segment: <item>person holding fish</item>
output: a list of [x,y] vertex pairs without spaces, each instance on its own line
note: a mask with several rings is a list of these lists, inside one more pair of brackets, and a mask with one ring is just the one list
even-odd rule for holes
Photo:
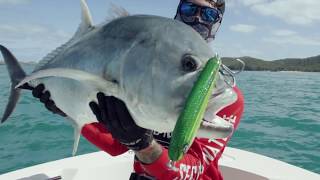
[[[92,143],[101,149],[113,156],[120,155],[132,149],[135,153],[134,168],[135,172],[131,174],[130,179],[203,179],[223,180],[223,178],[218,166],[218,161],[231,137],[231,134],[227,137],[223,139],[216,139],[196,138],[188,151],[180,161],[176,162],[175,166],[179,169],[168,168],[169,159],[167,150],[171,139],[171,133],[160,133],[142,128],[136,125],[127,108],[124,102],[112,96],[106,96],[102,93],[97,94],[98,103],[92,101],[89,105],[91,109],[96,116],[99,123],[95,123],[84,126],[81,133],[85,137]],[[175,19],[184,23],[190,26],[195,30],[208,42],[213,40],[221,24],[225,8],[225,4],[224,0],[181,0],[178,6]],[[228,68],[223,65],[220,71],[220,78],[213,93],[211,100],[218,104],[216,108],[216,115],[233,124],[235,130],[240,122],[244,107],[244,102],[242,94],[235,84],[232,72]],[[44,85],[41,84],[33,89],[33,95],[41,100],[49,110],[62,116],[67,116],[55,104],[50,98],[50,93],[46,91]]]

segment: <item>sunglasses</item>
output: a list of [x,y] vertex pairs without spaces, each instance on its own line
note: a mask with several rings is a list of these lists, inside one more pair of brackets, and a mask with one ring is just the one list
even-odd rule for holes
[[202,20],[208,23],[215,23],[220,20],[221,16],[221,12],[218,9],[204,6],[200,6],[192,3],[190,2],[182,2],[179,8],[180,14],[188,17],[193,16],[194,16],[198,13],[199,9],[201,10],[200,13]]

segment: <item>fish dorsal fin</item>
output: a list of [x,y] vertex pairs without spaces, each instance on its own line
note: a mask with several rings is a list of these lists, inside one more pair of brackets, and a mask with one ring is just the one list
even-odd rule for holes
[[108,12],[108,16],[106,18],[106,22],[111,22],[113,20],[123,17],[129,16],[130,14],[126,9],[120,6],[116,5],[112,3],[111,2]]
[[94,26],[93,25],[92,21],[92,17],[88,6],[86,2],[86,0],[81,0],[80,4],[81,2],[82,14],[82,24],[89,28],[90,27]]
[[86,0],[80,0],[82,15],[82,21],[75,35],[75,37],[80,36],[86,33],[91,30],[94,26],[93,27],[92,17],[88,6],[86,2]]
[[64,50],[75,42],[83,36],[94,28],[92,21],[92,17],[90,11],[86,2],[86,0],[80,0],[82,15],[82,20],[80,24],[78,29],[75,34],[71,39],[54,50],[48,54],[39,62],[34,71],[36,71],[38,70],[53,59],[59,54],[61,54]]
[[67,44],[73,42],[73,41],[78,39],[85,35],[87,33],[91,31],[94,27],[91,14],[88,6],[86,2],[86,0],[80,0],[81,8],[81,17],[82,19],[80,24],[75,34],[71,39],[70,41],[65,44]]

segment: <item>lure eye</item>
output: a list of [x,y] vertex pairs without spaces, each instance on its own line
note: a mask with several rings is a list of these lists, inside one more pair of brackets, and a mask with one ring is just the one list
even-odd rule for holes
[[193,56],[189,55],[185,55],[182,60],[182,67],[183,71],[188,72],[192,72],[197,70],[199,66],[199,64],[198,62]]

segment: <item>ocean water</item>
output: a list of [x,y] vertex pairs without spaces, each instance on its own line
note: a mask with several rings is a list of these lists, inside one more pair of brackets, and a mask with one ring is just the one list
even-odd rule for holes
[[[284,161],[289,163],[315,172],[320,174],[320,73],[286,72],[243,72],[237,76],[239,86],[243,91],[245,98],[245,112],[239,127],[230,142],[229,146],[251,151]],[[37,164],[72,156],[71,155],[73,144],[73,130],[70,124],[58,116],[52,114],[43,107],[37,100],[33,98],[30,92],[24,91],[21,99],[14,113],[6,123],[0,126],[0,174]],[[5,66],[0,66],[0,111],[3,112],[9,94],[9,79]],[[82,138],[78,150],[78,154],[82,154],[97,151],[99,150]],[[33,66],[24,66],[25,69],[30,72]]]

